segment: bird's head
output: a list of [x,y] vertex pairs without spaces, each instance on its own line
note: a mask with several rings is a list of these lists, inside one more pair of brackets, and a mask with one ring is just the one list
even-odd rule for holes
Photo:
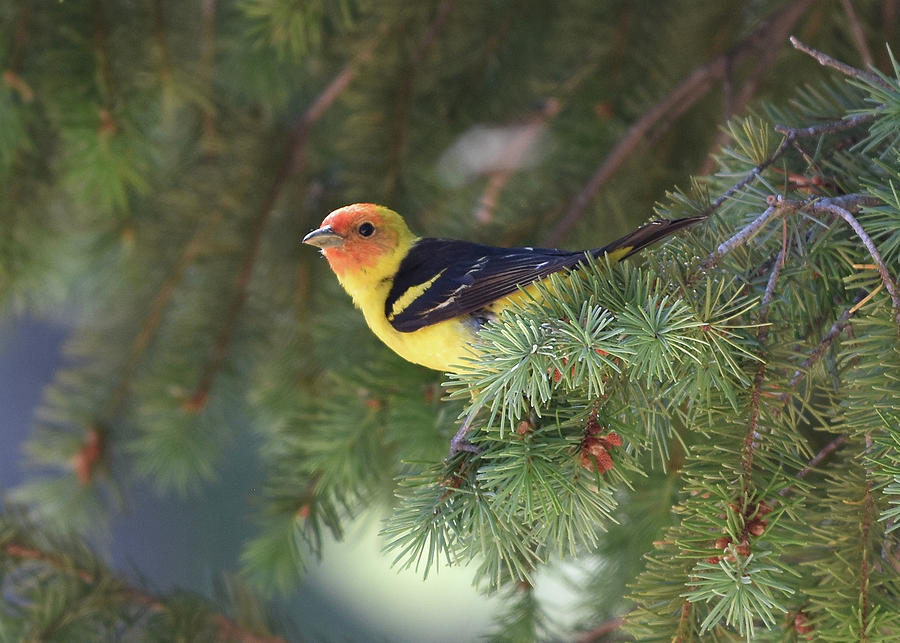
[[330,213],[323,221],[320,227],[306,235],[302,241],[320,248],[336,275],[342,280],[347,276],[371,270],[378,267],[380,273],[389,263],[398,265],[414,237],[399,214],[385,207],[367,203],[360,203],[342,207]]

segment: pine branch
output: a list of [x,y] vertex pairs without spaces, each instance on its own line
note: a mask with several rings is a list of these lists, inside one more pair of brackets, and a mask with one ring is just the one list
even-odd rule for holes
[[401,172],[409,124],[408,122],[414,86],[417,73],[423,59],[447,24],[456,0],[441,0],[436,16],[426,30],[424,35],[412,55],[405,71],[405,79],[399,91],[395,110],[393,139],[389,174],[387,178],[385,192],[387,202],[392,202],[395,198],[396,191]]
[[29,26],[31,15],[31,5],[30,0],[26,0],[20,3],[19,9],[15,21],[15,29],[13,39],[13,45],[8,66],[8,71],[17,76],[20,74],[24,57],[29,34]]
[[730,67],[754,52],[775,47],[772,35],[788,31],[812,4],[811,0],[799,0],[765,20],[757,29],[727,52],[697,68],[633,124],[597,168],[586,185],[572,200],[562,218],[543,242],[551,246],[559,244],[583,214],[589,204],[612,176],[636,150],[652,128],[674,110],[685,110],[701,99],[709,90],[715,82],[724,78]]
[[842,6],[847,17],[849,29],[855,44],[863,63],[867,67],[871,67],[874,63],[872,54],[865,38],[861,23],[851,0],[841,0]]
[[172,64],[168,45],[166,41],[166,27],[163,0],[154,0],[152,5],[153,19],[153,35],[157,50],[160,78],[163,85],[167,84],[171,80],[172,74]]
[[[216,28],[216,16],[217,0],[202,0],[202,15],[200,45],[200,54],[203,72],[208,91],[211,89],[214,75]],[[212,140],[215,136],[215,116],[213,107],[203,107],[204,131],[207,141]]]
[[94,19],[94,50],[98,61],[100,82],[98,89],[105,108],[109,110],[113,104],[115,95],[109,49],[109,32],[103,0],[92,0],[92,12]]
[[282,191],[291,177],[303,168],[309,130],[339,98],[372,55],[386,33],[388,24],[384,22],[372,38],[364,44],[356,55],[325,88],[295,122],[291,130],[291,136],[279,167],[256,217],[236,280],[234,293],[222,327],[217,337],[198,384],[184,405],[186,410],[196,413],[205,407],[215,378],[224,364],[234,332],[249,291],[250,282],[262,238]]
[[619,629],[625,622],[625,617],[617,617],[600,624],[588,631],[584,633],[577,639],[577,643],[591,643]]
[[835,59],[828,55],[805,44],[795,37],[791,36],[790,41],[795,48],[809,55],[819,62],[820,65],[834,69],[852,78],[863,80],[871,84],[881,85],[881,87],[890,89],[890,85],[878,76],[869,72],[859,69]]
[[208,231],[201,221],[190,239],[185,245],[180,256],[156,294],[141,327],[128,350],[126,360],[119,375],[116,387],[109,397],[98,415],[100,424],[105,426],[109,425],[129,393],[134,376],[138,367],[158,332],[171,299],[184,278],[186,272],[194,262],[202,246],[202,239]]
[[881,205],[881,199],[866,195],[847,195],[826,199],[822,199],[803,202],[784,199],[779,195],[774,197],[780,208],[787,210],[831,214],[843,219],[860,239],[872,258],[879,273],[884,287],[890,295],[892,301],[899,330],[900,330],[900,292],[894,279],[887,268],[881,255],[871,238],[855,217],[851,214],[850,210],[858,210],[859,207]]
[[[85,569],[74,567],[62,556],[42,550],[28,544],[6,540],[2,546],[2,550],[10,559],[40,563],[66,575],[72,576],[89,586],[97,584],[102,581],[96,574]],[[250,631],[237,622],[223,614],[210,614],[218,629],[221,640],[235,640],[244,643],[286,643],[285,639],[279,636],[261,635]],[[170,608],[162,597],[153,594],[122,581],[117,581],[115,592],[123,599],[149,609],[157,613],[167,613]]]
[[[759,409],[762,387],[766,374],[766,362],[762,361],[758,367],[751,392],[749,425],[743,445],[742,459],[743,471],[746,482],[741,489],[744,494],[748,493],[751,472],[756,441],[760,438],[759,425]],[[758,340],[760,347],[764,352],[769,335],[769,309],[774,296],[776,284],[784,265],[787,248],[787,230],[786,223],[782,218],[782,247],[771,271],[764,294],[760,302],[758,321],[760,328],[758,332]],[[748,503],[751,498],[745,497],[743,502]]]

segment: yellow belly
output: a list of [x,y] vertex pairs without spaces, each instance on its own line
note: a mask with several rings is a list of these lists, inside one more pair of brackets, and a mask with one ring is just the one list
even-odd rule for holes
[[[466,370],[468,360],[476,355],[471,345],[477,341],[478,323],[468,315],[462,316],[433,324],[412,332],[398,332],[385,317],[384,305],[391,285],[387,280],[379,280],[363,269],[354,274],[345,275],[340,280],[345,289],[352,297],[356,306],[362,311],[369,327],[379,339],[396,353],[408,361],[430,368],[446,372],[460,372]],[[533,284],[506,296],[486,307],[488,312],[497,314],[512,303],[520,302],[528,298],[540,298],[540,293]],[[392,274],[396,268],[380,271]]]
[[[398,332],[389,322],[384,315],[383,301],[386,297],[373,292],[374,306],[368,302],[355,301],[363,312],[368,325],[378,338],[396,353],[408,361],[430,368],[446,372],[460,372],[465,370],[468,363],[475,355],[472,345],[477,339],[478,324],[469,314],[433,324],[412,332]],[[487,312],[497,314],[511,303],[538,296],[536,289],[531,285],[523,290],[513,293],[486,307]]]
[[474,356],[471,345],[476,339],[476,325],[467,319],[455,318],[427,326],[413,332],[403,333],[394,329],[383,315],[367,316],[367,323],[379,339],[400,356],[409,361],[430,368],[446,372],[458,372],[465,370],[467,359]]

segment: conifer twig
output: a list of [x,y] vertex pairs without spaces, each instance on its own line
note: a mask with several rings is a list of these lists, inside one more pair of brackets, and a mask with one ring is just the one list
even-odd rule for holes
[[490,222],[500,193],[513,175],[519,160],[523,158],[533,147],[539,136],[546,128],[547,122],[561,111],[563,105],[556,97],[545,101],[540,110],[533,114],[511,139],[503,151],[502,169],[495,171],[491,176],[485,189],[480,197],[474,217],[478,222],[484,224]]
[[700,271],[707,270],[715,267],[718,263],[721,257],[738,247],[745,244],[771,219],[775,216],[781,213],[780,209],[771,204],[766,210],[750,223],[717,247],[716,251],[710,254],[700,265]]
[[[202,72],[207,92],[211,91],[213,83],[215,48],[215,36],[216,0],[202,0],[202,17],[200,41]],[[208,153],[215,150],[215,109],[210,105],[206,104],[201,107],[204,139]]]
[[875,114],[867,112],[851,116],[840,120],[813,126],[803,128],[775,125],[773,129],[777,132],[785,135],[791,139],[791,144],[796,138],[805,137],[814,137],[851,129],[874,119]]
[[842,434],[830,442],[817,453],[802,470],[797,473],[795,477],[802,479],[813,469],[817,466],[829,455],[841,447],[847,441],[848,437],[846,434]]
[[25,47],[28,40],[29,26],[31,14],[31,9],[30,2],[22,2],[16,17],[12,51],[8,67],[8,71],[14,74],[18,75],[21,70],[24,57]]
[[577,643],[591,643],[596,640],[619,629],[624,624],[625,620],[624,616],[619,616],[598,625],[584,633],[577,639]]
[[404,72],[404,81],[399,90],[396,105],[394,123],[393,141],[389,174],[386,181],[386,189],[387,201],[391,201],[398,183],[406,145],[407,133],[409,122],[409,115],[412,99],[413,87],[419,67],[426,54],[448,22],[455,0],[442,0],[435,17],[427,29],[418,46],[411,56],[409,64]]
[[868,67],[873,65],[873,57],[866,41],[860,21],[853,5],[852,0],[841,0],[842,6],[847,17],[851,34],[864,65]]
[[[845,444],[848,438],[847,434],[842,434],[830,442],[817,453],[808,463],[805,467],[795,474],[795,478],[803,479],[828,456]],[[793,485],[787,485],[779,491],[779,495],[783,497],[793,489]]]
[[871,238],[859,222],[849,210],[834,202],[826,202],[830,199],[811,203],[804,209],[814,212],[828,212],[841,218],[849,225],[860,239],[876,265],[884,286],[890,295],[898,324],[900,326],[900,292],[894,279],[888,270],[879,251]]
[[[743,447],[742,460],[744,474],[748,479],[751,472],[755,448],[755,441],[759,436],[758,426],[759,422],[759,410],[762,394],[762,387],[766,373],[766,362],[762,361],[758,366],[751,393],[751,403],[749,424]],[[767,285],[760,303],[758,341],[763,348],[768,340],[769,330],[768,319],[771,303],[774,298],[775,287],[785,262],[787,247],[787,230],[786,221],[782,218],[782,246],[776,259],[769,277]]]
[[214,380],[224,363],[240,313],[249,294],[250,280],[263,235],[282,190],[291,176],[301,170],[305,157],[305,149],[309,129],[329,109],[357,75],[362,65],[370,59],[387,30],[387,23],[383,23],[377,32],[342,69],[295,122],[291,130],[291,137],[281,164],[258,212],[236,280],[236,288],[222,327],[214,343],[211,355],[204,368],[199,383],[184,405],[186,410],[199,411],[204,408]]
[[810,366],[811,366],[819,360],[833,341],[843,330],[849,323],[849,319],[853,313],[855,306],[844,311],[841,315],[835,322],[820,342],[795,371],[786,386],[786,390],[781,396],[782,400],[786,401],[790,396],[790,392],[806,375]]
[[170,272],[169,276],[164,280],[152,301],[150,308],[140,329],[134,338],[128,351],[126,360],[119,375],[116,387],[105,404],[99,416],[101,425],[108,426],[128,394],[135,371],[160,327],[168,304],[188,269],[193,263],[201,247],[200,241],[207,228],[203,226],[198,224],[191,238],[185,246],[178,260]]
[[92,12],[94,24],[94,31],[93,35],[95,52],[100,70],[99,76],[101,80],[99,88],[104,107],[108,109],[111,105],[114,93],[113,78],[108,47],[109,36],[103,0],[93,0],[92,7]]
[[552,246],[557,245],[582,215],[591,201],[610,178],[634,152],[652,128],[674,110],[685,109],[699,100],[708,92],[714,82],[723,78],[730,67],[754,51],[772,46],[771,33],[782,33],[774,25],[788,25],[787,30],[798,20],[811,4],[811,0],[800,0],[768,18],[753,32],[727,52],[693,70],[687,77],[631,125],[617,144],[596,169],[586,185],[572,200],[562,218],[547,237],[545,243]]
[[[12,559],[29,560],[45,564],[57,571],[77,578],[88,586],[98,582],[97,576],[87,570],[72,566],[59,556],[25,544],[16,542],[5,542],[2,551]],[[245,643],[287,643],[283,637],[259,635],[248,630],[235,621],[220,613],[216,613],[211,615],[218,628],[223,640],[235,640]],[[165,612],[167,608],[161,599],[145,591],[122,582],[116,586],[120,594],[128,600],[148,608],[156,612]]]
[[837,60],[826,54],[805,44],[795,37],[791,35],[790,42],[795,48],[812,57],[823,66],[832,68],[850,77],[863,80],[872,84],[876,84],[885,88],[890,88],[889,84],[875,74],[862,70]]

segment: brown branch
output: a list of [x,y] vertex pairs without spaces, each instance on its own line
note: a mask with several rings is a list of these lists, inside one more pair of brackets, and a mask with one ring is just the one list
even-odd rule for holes
[[[860,620],[862,624],[860,642],[868,641],[868,620],[870,613],[870,608],[868,595],[869,579],[869,550],[868,543],[874,510],[874,500],[872,492],[873,481],[871,468],[866,468],[866,487],[864,501],[864,512],[861,532],[861,551],[860,580],[860,613]],[[873,444],[872,435],[867,433],[865,437],[866,452],[870,452]]]
[[865,113],[852,116],[840,120],[819,125],[802,128],[797,128],[778,125],[774,126],[775,131],[785,135],[792,140],[801,137],[814,137],[826,134],[849,130],[874,119],[875,115],[871,113]]
[[383,23],[376,33],[342,69],[292,126],[290,139],[282,161],[256,217],[245,254],[236,278],[234,294],[225,315],[223,325],[215,340],[210,357],[203,369],[202,375],[193,393],[183,405],[186,410],[194,412],[202,410],[205,406],[215,378],[224,364],[239,317],[248,296],[250,281],[263,236],[282,190],[291,176],[302,169],[309,130],[334,103],[356,76],[364,63],[369,60],[387,31],[388,23]]
[[[845,444],[848,438],[847,434],[842,434],[830,442],[824,447],[810,460],[806,466],[794,475],[799,479],[803,479],[828,456]],[[779,495],[783,497],[793,489],[793,485],[787,485],[779,491]]]
[[[766,78],[780,51],[778,47],[767,47],[761,52],[753,69],[749,76],[743,83],[740,91],[736,97],[732,96],[730,90],[723,100],[725,107],[723,120],[728,120],[735,114],[743,112],[756,93],[760,85]],[[726,144],[731,135],[727,131],[721,130],[717,134],[704,162],[699,171],[700,176],[711,173],[715,166],[714,154]],[[783,23],[784,30],[773,35],[772,42],[781,42],[786,38],[791,27]]]
[[770,205],[766,210],[750,223],[724,242],[719,245],[716,250],[707,257],[699,266],[699,272],[713,268],[719,263],[721,257],[738,247],[745,244],[756,235],[759,230],[771,219],[780,214],[782,210],[772,205]]
[[806,376],[808,369],[820,359],[836,337],[849,325],[849,320],[854,311],[855,305],[854,308],[847,309],[834,323],[825,336],[812,352],[806,358],[795,371],[791,379],[787,384],[787,389],[781,396],[785,402],[790,396],[790,391],[795,388],[800,381]]
[[[568,97],[598,67],[595,60],[584,65],[558,87],[553,96],[545,100],[541,108],[529,118],[528,122],[509,143],[503,153],[499,164],[504,168],[492,174],[487,185],[478,202],[478,208],[474,214],[474,218],[481,223],[486,223],[492,220],[494,211],[501,192],[513,175],[520,159],[529,151],[538,137],[547,128],[547,123],[564,109]],[[556,212],[546,219],[555,218]]]
[[545,131],[548,121],[559,113],[562,108],[562,102],[556,98],[551,98],[545,102],[542,108],[530,118],[527,123],[519,128],[506,145],[499,159],[499,165],[504,168],[494,172],[479,200],[478,207],[474,214],[474,218],[480,223],[490,223],[500,193],[514,174],[519,162],[533,147],[541,133]]
[[862,70],[837,60],[826,54],[803,43],[795,37],[791,36],[790,41],[793,46],[800,51],[807,54],[815,59],[820,65],[834,69],[850,77],[858,79],[890,89],[891,87],[888,83],[875,74]]
[[729,67],[750,54],[773,46],[771,38],[773,31],[780,33],[784,25],[788,32],[810,5],[812,0],[801,0],[771,16],[746,38],[729,51],[698,67],[633,124],[597,168],[584,188],[574,197],[562,218],[545,240],[546,245],[557,245],[576,223],[599,191],[634,152],[652,128],[674,110],[683,109],[699,101],[715,82],[724,78]]
[[94,22],[93,38],[94,42],[94,50],[99,70],[99,75],[101,80],[99,88],[101,97],[106,108],[110,107],[112,103],[114,92],[110,59],[108,48],[108,28],[104,6],[102,0],[93,0],[92,14]]
[[[202,0],[202,19],[200,41],[202,72],[207,92],[212,93],[215,58],[215,26],[216,0]],[[202,105],[203,143],[204,148],[208,154],[214,154],[217,150],[216,139],[215,112],[211,103]]]
[[198,225],[194,233],[185,246],[178,260],[173,267],[169,275],[163,282],[152,302],[143,324],[133,340],[118,378],[117,386],[106,402],[100,415],[100,424],[106,427],[110,424],[128,393],[136,369],[160,328],[168,304],[185,274],[196,258],[201,246],[201,240],[206,230],[205,226]]
[[154,0],[153,5],[153,37],[156,48],[158,52],[160,78],[163,84],[169,82],[172,74],[172,70],[169,52],[165,36],[165,18],[163,4],[162,0]]
[[686,599],[682,604],[678,624],[678,634],[672,639],[672,643],[684,643],[685,638],[681,633],[682,629],[686,626],[692,610],[692,603]]
[[24,56],[26,44],[28,40],[28,30],[31,14],[31,5],[30,0],[25,0],[21,5],[16,17],[15,28],[12,51],[8,68],[13,74],[17,75],[21,72]]
[[385,200],[390,203],[394,198],[399,181],[405,152],[410,110],[412,101],[413,88],[419,67],[426,54],[448,22],[455,0],[442,0],[435,17],[427,29],[421,41],[411,57],[408,65],[404,72],[404,81],[398,92],[394,117],[393,140],[389,173],[386,180],[385,195]]
[[[858,236],[869,253],[873,260],[881,277],[883,285],[890,295],[895,313],[897,323],[900,328],[900,292],[894,279],[888,270],[879,252],[872,239],[851,212],[840,205],[829,200],[810,203],[803,209],[817,213],[826,212],[836,215],[845,221]],[[875,201],[880,204],[880,199]]]
[[851,0],[840,0],[848,21],[850,32],[852,36],[863,63],[865,66],[870,67],[873,65],[873,57],[866,41],[860,21]]
[[[3,552],[11,558],[42,563],[60,572],[77,578],[87,585],[94,585],[99,581],[94,575],[86,570],[74,567],[58,555],[46,552],[37,548],[14,542],[8,542],[3,545]],[[245,643],[286,643],[285,639],[276,635],[269,636],[256,634],[246,629],[237,622],[220,613],[210,614],[219,629],[222,640],[236,640]],[[138,588],[122,583],[116,589],[125,599],[149,608],[154,612],[161,613],[167,610],[165,603],[159,598]]]
[[842,434],[830,442],[817,453],[802,470],[797,473],[795,477],[802,479],[813,469],[821,463],[825,458],[845,444],[848,438],[847,434]]
[[[766,373],[766,364],[763,360],[759,365],[755,376],[751,393],[751,404],[748,430],[743,445],[742,461],[745,479],[749,482],[755,450],[755,441],[759,436],[759,411],[762,392],[762,387]],[[764,347],[768,339],[769,331],[768,319],[771,303],[774,298],[775,286],[785,262],[787,247],[787,222],[782,218],[782,246],[776,259],[760,304],[758,340],[760,346]]]
[[620,616],[600,624],[584,633],[577,639],[577,643],[591,643],[596,640],[619,629],[625,623],[625,618]]

